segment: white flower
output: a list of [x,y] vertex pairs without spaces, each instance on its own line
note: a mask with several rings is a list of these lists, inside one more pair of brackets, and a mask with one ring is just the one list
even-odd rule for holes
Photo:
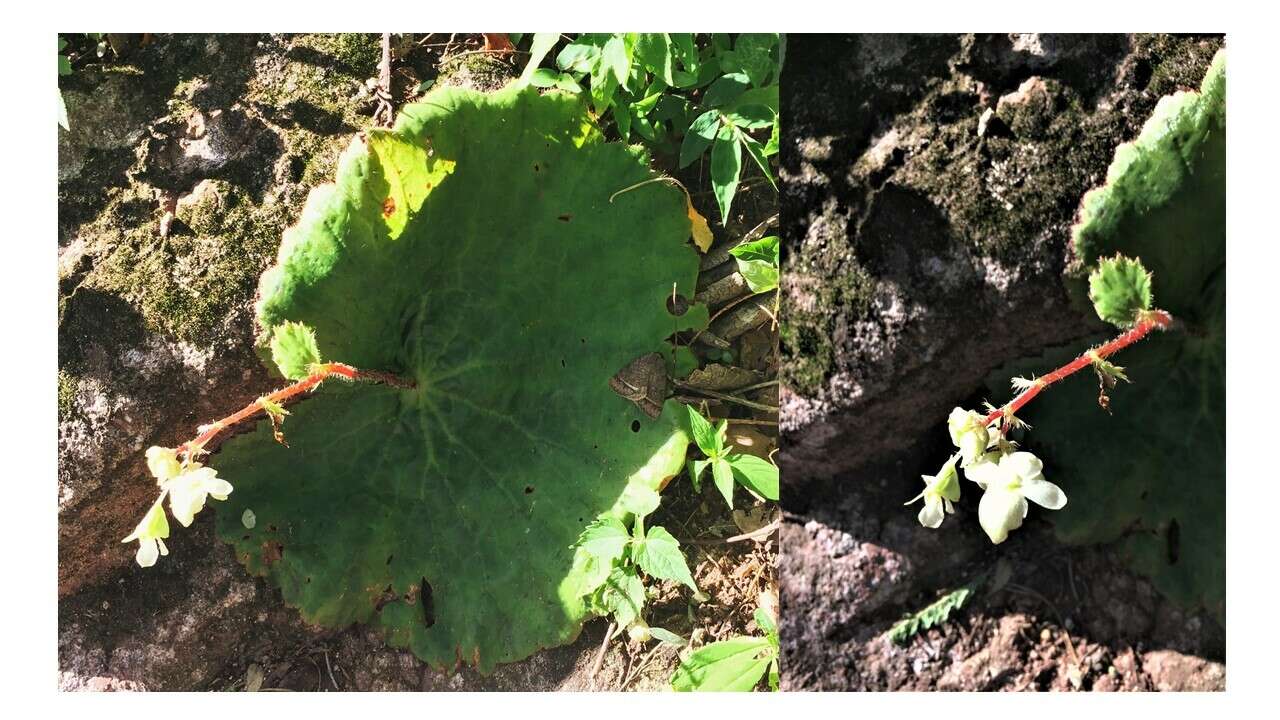
[[948,417],[948,429],[952,442],[961,450],[962,467],[967,467],[983,454],[987,448],[989,440],[989,433],[984,421],[984,416],[974,411],[968,411],[956,406]]
[[135,557],[137,564],[143,568],[153,566],[160,555],[167,555],[168,551],[163,541],[169,534],[169,526],[162,505],[164,495],[155,503],[130,535],[121,542],[139,541],[140,545]]
[[149,470],[157,479],[157,484],[161,484],[178,476],[182,471],[182,466],[177,457],[176,450],[152,445],[146,452],[146,457]]
[[979,519],[981,525],[995,545],[1004,542],[1011,530],[1020,527],[1028,512],[1028,500],[1052,510],[1061,509],[1067,502],[1067,498],[1058,486],[1044,479],[1041,461],[1031,453],[1023,451],[1000,455],[996,453],[986,453],[976,462],[965,469],[966,475],[986,490],[979,504]]
[[958,501],[960,496],[960,489],[955,464],[956,457],[951,457],[936,476],[921,475],[926,485],[925,491],[904,504],[910,504],[922,498],[924,499],[924,506],[918,515],[918,520],[924,527],[933,528],[939,527],[947,513],[954,513],[953,502]]
[[233,488],[227,481],[216,477],[216,472],[213,468],[198,466],[189,469],[165,484],[170,496],[170,506],[175,518],[184,526],[190,526],[195,516],[204,507],[207,497],[211,496],[218,500],[225,500]]

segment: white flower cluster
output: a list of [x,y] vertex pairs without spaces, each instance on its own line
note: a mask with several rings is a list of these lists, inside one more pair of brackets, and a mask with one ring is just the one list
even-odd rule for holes
[[172,514],[184,527],[191,525],[196,514],[202,510],[209,496],[224,501],[233,489],[230,483],[216,476],[215,470],[192,460],[179,461],[176,450],[152,446],[146,453],[148,467],[162,489],[160,495],[133,532],[123,542],[139,541],[139,548],[134,558],[141,567],[149,567],[155,564],[159,556],[169,554],[163,540],[169,536],[169,526],[163,507],[165,497],[169,497]]
[[923,476],[926,486],[925,490],[906,504],[923,498],[925,504],[918,517],[923,526],[933,528],[940,526],[946,514],[954,512],[953,503],[960,499],[960,487],[955,465],[959,461],[967,479],[976,483],[984,492],[979,504],[979,522],[993,543],[998,544],[1007,539],[1009,532],[1021,526],[1028,512],[1030,500],[1052,511],[1066,506],[1067,498],[1060,488],[1043,477],[1041,461],[1029,452],[1019,451],[993,426],[988,426],[983,415],[956,407],[948,418],[948,428],[952,441],[960,449],[945,464],[937,476]]

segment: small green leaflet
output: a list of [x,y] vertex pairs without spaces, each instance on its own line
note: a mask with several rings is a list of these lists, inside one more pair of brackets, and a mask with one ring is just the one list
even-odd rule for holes
[[289,380],[299,380],[308,376],[312,365],[322,363],[314,331],[303,323],[287,322],[276,326],[272,334],[270,345],[273,360],[283,375]]
[[587,527],[580,536],[576,546],[581,548],[599,562],[607,566],[614,560],[622,556],[624,549],[631,538],[626,528],[617,518],[607,517],[596,521]]
[[731,509],[733,506],[733,499],[734,475],[733,470],[728,461],[722,458],[716,458],[712,460],[712,468],[713,478],[716,486],[728,504]]
[[642,583],[635,573],[633,565],[625,568],[614,568],[603,586],[598,592],[598,605],[608,614],[612,614],[620,627],[626,627],[639,617],[645,602],[645,591]]
[[730,126],[722,126],[717,133],[711,149],[711,178],[713,189],[720,211],[722,224],[728,224],[732,201],[735,196],[741,171],[742,149],[741,145],[737,140],[736,129]]
[[640,33],[635,44],[633,59],[649,72],[659,79],[668,86],[675,86],[674,74],[674,66],[670,36],[664,33]]
[[744,486],[756,494],[766,499],[775,501],[779,499],[779,472],[777,467],[767,460],[748,454],[733,454],[726,458],[735,479]]
[[660,502],[660,497],[657,491],[637,483],[631,483],[624,490],[618,502],[619,507],[624,511],[640,517],[647,516],[657,509]]
[[687,470],[693,483],[695,491],[700,492],[700,479],[703,472],[713,461],[705,458],[705,460],[690,460],[687,464]]
[[746,75],[741,73],[735,73],[722,76],[712,83],[703,96],[702,106],[706,108],[717,108],[733,102],[749,88],[749,81]]
[[672,688],[677,691],[728,691],[747,692],[754,689],[776,658],[777,650],[768,638],[738,637],[727,640],[716,642],[699,649],[682,662],[672,678]]
[[651,627],[650,632],[653,638],[658,640],[663,643],[677,647],[684,647],[687,643],[686,639],[679,635],[663,628],[657,627]]
[[779,238],[775,235],[758,240],[740,244],[729,251],[737,259],[739,271],[754,294],[768,292],[778,287],[779,275]]
[[641,569],[650,576],[682,583],[695,592],[698,591],[683,554],[680,550],[678,540],[662,527],[650,527],[644,538],[636,538],[631,557]]
[[[559,39],[559,33],[534,33],[529,53],[530,59],[520,79],[521,82],[530,82],[542,61]],[[532,83],[539,87],[548,87],[545,85],[539,85]]]
[[714,110],[708,110],[697,117],[688,128],[681,145],[679,168],[685,168],[704,153],[714,140],[720,127],[721,121],[720,113]]
[[890,640],[897,644],[904,644],[913,636],[919,632],[941,624],[948,620],[953,611],[958,610],[966,603],[983,579],[979,579],[946,595],[918,612],[905,618],[893,626],[888,633]]
[[693,437],[699,448],[709,457],[716,457],[723,449],[723,430],[727,429],[727,423],[723,424],[721,428],[715,428],[692,406],[686,406]]
[[765,632],[767,636],[773,644],[778,645],[778,629],[776,623],[773,618],[767,611],[762,608],[758,608],[753,612],[753,617],[758,627]]
[[1123,329],[1133,325],[1141,311],[1152,309],[1151,276],[1139,260],[1117,255],[1100,261],[1098,267],[1089,277],[1089,296],[1099,317],[1103,320]]

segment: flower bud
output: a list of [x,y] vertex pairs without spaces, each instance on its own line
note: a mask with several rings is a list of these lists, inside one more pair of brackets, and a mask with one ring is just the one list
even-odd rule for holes
[[182,467],[177,458],[176,450],[168,448],[153,446],[146,451],[146,457],[149,470],[157,480],[158,484],[171,479],[182,473]]
[[989,433],[984,421],[984,417],[975,411],[967,411],[956,406],[948,417],[948,428],[952,442],[961,450],[962,466],[967,466],[985,453],[989,440]]

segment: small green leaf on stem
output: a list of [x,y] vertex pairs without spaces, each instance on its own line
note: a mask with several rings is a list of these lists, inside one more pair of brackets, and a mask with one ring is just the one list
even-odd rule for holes
[[765,499],[775,501],[779,499],[779,471],[777,467],[767,460],[748,454],[733,454],[726,457],[734,478],[745,487]]
[[314,331],[305,324],[298,322],[287,322],[276,326],[273,332],[270,344],[273,360],[283,375],[289,380],[299,380],[309,376],[311,366],[322,362]]
[[712,461],[713,478],[717,488],[725,499],[731,509],[733,506],[733,499],[734,475],[732,467],[727,460],[721,458],[717,458]]
[[632,557],[638,566],[648,575],[666,580],[674,580],[697,592],[697,588],[683,554],[680,550],[678,540],[662,527],[656,526],[648,529],[645,537],[635,541]]
[[736,193],[741,171],[741,146],[736,140],[735,129],[729,126],[723,126],[717,133],[711,152],[711,178],[713,189],[720,211],[722,224],[728,224],[732,200]]
[[1134,325],[1140,313],[1152,309],[1151,276],[1139,260],[1117,255],[1112,258],[1102,259],[1089,278],[1089,296],[1099,317],[1103,320],[1124,329]]
[[597,520],[587,527],[580,535],[576,545],[595,559],[606,566],[614,560],[622,556],[624,549],[631,538],[625,526],[618,519],[610,517]]
[[779,275],[779,236],[769,236],[759,240],[743,243],[730,250],[731,254],[736,258],[739,270],[752,292],[757,294],[771,291],[778,287]]
[[679,168],[685,168],[704,153],[714,140],[721,124],[721,118],[720,113],[714,110],[708,110],[694,119],[687,131],[682,142],[680,153]]
[[[534,33],[530,49],[530,59],[521,77],[520,82],[530,82],[542,61],[559,39],[559,33]],[[539,87],[547,87],[542,85],[533,84]]]

